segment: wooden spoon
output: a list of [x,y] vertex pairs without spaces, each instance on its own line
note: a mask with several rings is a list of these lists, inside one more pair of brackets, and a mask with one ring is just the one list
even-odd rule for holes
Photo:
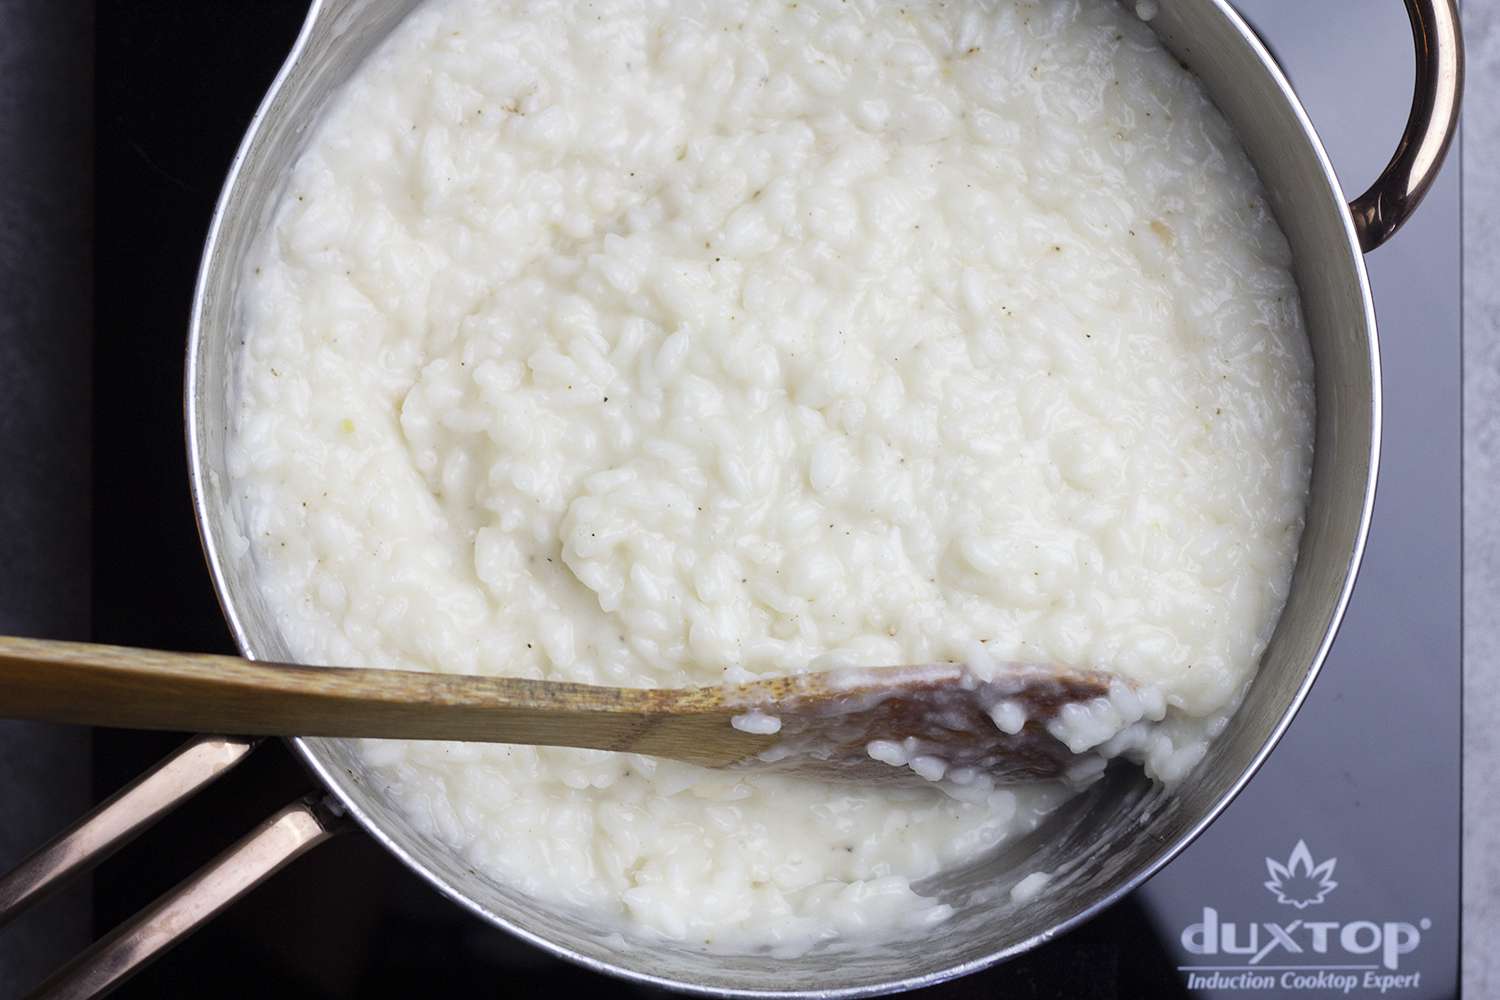
[[[929,779],[940,770],[960,779],[980,771],[1001,782],[1061,776],[1079,759],[1045,729],[1065,705],[1104,696],[1113,678],[1097,672],[1019,666],[983,683],[958,664],[832,670],[722,686],[676,689],[621,688],[515,678],[273,664],[217,655],[172,653],[102,645],[0,637],[0,716],[117,727],[252,734],[452,740],[586,748],[661,756],[713,768],[752,768],[864,781],[913,780],[915,769]],[[1022,717],[1025,725],[1012,734],[998,728],[997,716],[1013,729]]]

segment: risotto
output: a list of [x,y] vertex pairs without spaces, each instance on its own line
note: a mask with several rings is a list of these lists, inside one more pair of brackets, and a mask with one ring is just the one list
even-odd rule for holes
[[[1066,710],[1053,731],[1094,760],[1127,753],[1168,783],[1193,766],[1248,684],[1281,610],[1298,546],[1312,450],[1311,364],[1287,247],[1248,159],[1199,86],[1130,10],[1102,0],[591,0],[427,0],[357,72],[311,134],[241,285],[244,324],[230,470],[245,537],[290,646],[306,661],[644,686],[696,685],[843,665],[1054,663],[1109,671],[1121,679],[1111,697]],[[477,867],[551,905],[583,908],[629,931],[718,949],[782,951],[909,932],[949,915],[919,882],[1034,828],[1071,793],[1064,782],[970,792],[835,786],[804,779],[715,772],[638,756],[530,747],[364,741],[361,754],[415,825]],[[1000,705],[995,724],[1010,731],[1026,720]],[[1012,893],[1019,900],[1047,890],[1041,874]],[[907,764],[895,743],[871,752]]]

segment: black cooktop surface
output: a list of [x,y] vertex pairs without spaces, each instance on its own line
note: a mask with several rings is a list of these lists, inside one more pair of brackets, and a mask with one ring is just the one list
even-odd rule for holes
[[[1333,995],[1353,976],[1353,996],[1446,997],[1457,993],[1458,890],[1459,326],[1457,171],[1451,167],[1411,227],[1370,259],[1385,348],[1387,428],[1379,508],[1367,565],[1341,638],[1311,700],[1266,769],[1208,834],[1148,886],[1090,923],[1002,967],[924,992],[933,997],[1162,997],[1189,993]],[[224,172],[249,118],[299,28],[306,1],[192,2],[99,3],[96,30],[96,284],[94,353],[92,634],[97,641],[226,652],[233,650],[204,570],[185,486],[179,391],[188,307],[204,234]],[[575,988],[610,997],[656,993],[575,969],[474,919],[439,896],[366,837],[350,834],[314,852],[249,896],[119,992],[126,997],[181,995],[308,997],[458,991],[534,997]],[[1285,62],[1350,189],[1369,181],[1394,146],[1410,94],[1410,41],[1400,4],[1255,0],[1240,5]],[[97,871],[93,888],[93,930],[102,933],[312,784],[289,751],[274,742]],[[93,794],[106,795],[172,749],[182,737],[100,730],[93,736]],[[1424,679],[1419,698],[1406,685],[1415,675]]]

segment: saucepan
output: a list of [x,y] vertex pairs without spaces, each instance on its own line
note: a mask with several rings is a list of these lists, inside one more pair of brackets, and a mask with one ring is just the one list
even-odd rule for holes
[[[1170,861],[1219,814],[1267,758],[1306,696],[1331,645],[1353,586],[1370,522],[1380,444],[1381,390],[1376,321],[1363,256],[1389,238],[1415,208],[1438,171],[1456,125],[1462,73],[1462,47],[1455,0],[1406,0],[1416,46],[1416,88],[1408,125],[1394,156],[1369,191],[1348,201],[1305,111],[1272,57],[1227,0],[1160,0],[1150,24],[1168,48],[1200,78],[1249,151],[1291,245],[1316,367],[1316,443],[1307,521],[1286,609],[1242,706],[1192,776],[1167,795],[1129,768],[1113,770],[1031,836],[978,865],[940,875],[921,887],[954,907],[954,917],[929,932],[866,951],[815,952],[799,959],[706,954],[682,943],[630,941],[579,913],[540,902],[472,870],[455,852],[418,830],[386,799],[349,743],[330,738],[290,741],[324,790],[284,808],[184,884],[64,968],[50,984],[61,995],[84,995],[113,985],[282,865],[343,829],[361,828],[443,894],[475,916],[581,966],[644,983],[715,996],[854,997],[929,985],[1003,961],[1056,936],[1101,911]],[[195,510],[213,580],[234,638],[246,657],[293,659],[276,617],[260,596],[226,469],[226,440],[231,420],[231,361],[241,324],[237,287],[251,243],[267,224],[284,178],[329,98],[418,0],[315,0],[295,47],[256,114],[230,170],[206,245],[191,320],[186,367],[186,427]],[[248,754],[255,742],[224,736],[199,738],[42,850],[0,884],[0,913],[13,910],[92,863]],[[1037,869],[1060,873],[1047,893],[1023,906],[1010,902],[1009,888]]]

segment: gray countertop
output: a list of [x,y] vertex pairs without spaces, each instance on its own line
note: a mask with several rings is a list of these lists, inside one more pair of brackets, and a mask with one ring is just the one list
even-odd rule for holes
[[1465,281],[1465,513],[1464,926],[1463,978],[1466,997],[1500,996],[1500,883],[1500,787],[1493,777],[1500,769],[1500,739],[1491,723],[1500,712],[1500,556],[1500,300],[1500,168],[1500,102],[1500,4],[1494,0],[1470,0],[1463,6],[1469,59],[1465,106],[1463,168]]

